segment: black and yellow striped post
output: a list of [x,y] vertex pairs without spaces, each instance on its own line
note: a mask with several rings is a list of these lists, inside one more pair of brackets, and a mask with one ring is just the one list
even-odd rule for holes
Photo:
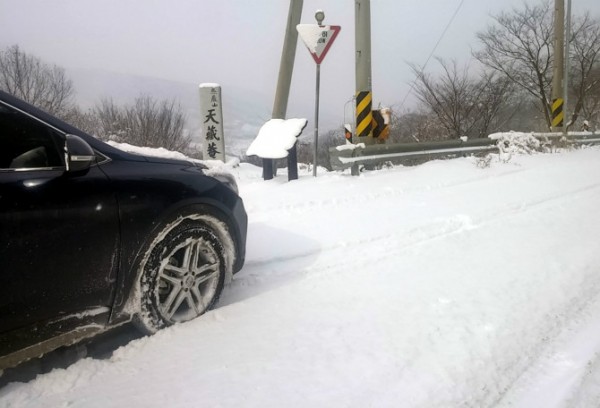
[[551,108],[552,118],[552,126],[553,130],[558,130],[562,129],[563,125],[564,113],[563,111],[564,101],[562,98],[557,98],[553,100]]
[[358,91],[356,98],[356,135],[359,137],[366,137],[371,136],[372,132],[372,93],[369,91]]

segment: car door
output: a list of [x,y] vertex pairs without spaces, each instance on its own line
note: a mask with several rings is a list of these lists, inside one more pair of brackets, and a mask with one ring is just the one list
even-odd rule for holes
[[117,204],[110,182],[97,164],[82,172],[70,172],[65,169],[65,135],[34,117],[0,101],[0,333],[6,332],[81,312],[94,313],[109,306],[114,296],[114,285],[117,270],[119,242]]

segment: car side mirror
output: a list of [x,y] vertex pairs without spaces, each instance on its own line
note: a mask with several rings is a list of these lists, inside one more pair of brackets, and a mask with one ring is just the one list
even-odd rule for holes
[[80,137],[73,135],[66,135],[65,150],[66,168],[68,172],[77,172],[87,170],[96,160],[96,156],[91,146]]

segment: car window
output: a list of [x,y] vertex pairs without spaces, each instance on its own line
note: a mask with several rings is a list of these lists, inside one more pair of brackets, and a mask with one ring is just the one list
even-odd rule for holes
[[47,168],[52,168],[64,166],[64,162],[61,145],[61,137],[56,131],[33,118],[17,110],[0,103],[0,170],[10,169],[15,170]]

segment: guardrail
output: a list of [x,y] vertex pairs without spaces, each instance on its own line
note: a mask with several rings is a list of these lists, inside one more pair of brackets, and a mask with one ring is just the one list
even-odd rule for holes
[[[497,141],[490,138],[479,138],[481,139],[440,141],[435,142],[407,143],[365,145],[361,143],[353,145],[345,145],[329,148],[330,164],[334,170],[353,169],[352,174],[358,174],[357,164],[369,165],[376,165],[391,160],[398,161],[409,158],[420,158],[419,163],[438,158],[453,155],[463,155],[494,151],[498,150]],[[570,132],[566,138],[567,142],[578,144],[595,144],[600,143],[600,133],[582,132]],[[556,145],[560,142],[564,141],[562,133],[532,133],[530,134],[545,144]]]
[[[566,140],[578,144],[593,144],[600,143],[600,132],[569,132]],[[554,143],[558,140],[562,140],[564,133],[552,132],[554,133],[532,133],[533,136],[541,140],[546,139]]]

